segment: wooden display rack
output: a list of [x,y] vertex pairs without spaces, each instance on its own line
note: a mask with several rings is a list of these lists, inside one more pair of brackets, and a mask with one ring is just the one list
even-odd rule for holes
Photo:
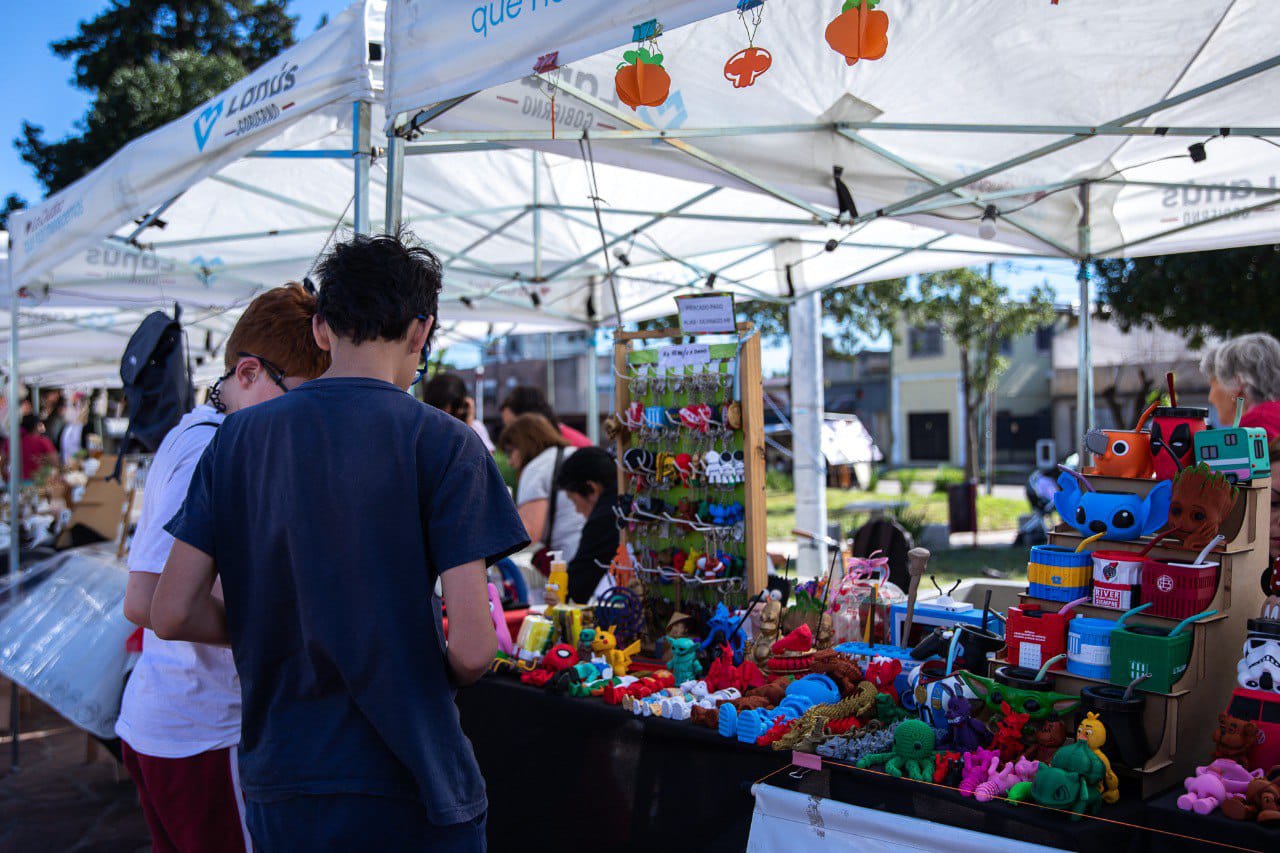
[[[752,335],[742,344],[737,370],[743,425],[742,435],[745,467],[744,499],[745,521],[745,579],[748,596],[754,596],[766,588],[768,571],[765,494],[765,459],[761,346],[759,335]],[[629,332],[620,330],[615,333],[614,356],[615,384],[615,411],[624,412],[632,402],[630,385],[620,378],[631,374],[628,357],[632,351],[634,342],[669,339],[674,342],[690,341],[696,338],[675,328]],[[631,435],[623,430],[616,439],[619,460],[631,444]],[[738,323],[738,336],[747,335],[753,328],[752,323]],[[619,468],[619,493],[627,491],[626,474]],[[622,539],[625,545],[627,532],[623,530]]]
[[[1218,725],[1217,716],[1228,707],[1236,681],[1236,665],[1247,630],[1248,619],[1259,618],[1265,597],[1259,581],[1269,562],[1270,478],[1237,487],[1242,497],[1220,532],[1229,538],[1206,559],[1221,563],[1218,586],[1212,602],[1204,609],[1218,611],[1217,615],[1192,624],[1193,642],[1189,665],[1170,693],[1142,692],[1145,696],[1144,727],[1153,755],[1142,768],[1130,768],[1115,764],[1116,773],[1145,800],[1194,773],[1194,768],[1207,762],[1213,750],[1211,735]],[[1100,491],[1125,491],[1145,496],[1157,482],[1090,476],[1086,478]],[[1076,694],[1089,685],[1112,683],[1055,670],[1053,675],[1058,692]],[[1050,544],[1075,548],[1083,539],[1075,529],[1061,523],[1050,535]],[[1104,540],[1091,544],[1092,550],[1141,552],[1146,541],[1118,542]],[[1180,548],[1155,547],[1148,556],[1155,559],[1192,560],[1196,554]],[[1180,620],[1136,613],[1126,623],[1170,628]],[[1074,607],[1074,614],[1117,620],[1122,612],[1085,604]],[[1022,603],[1039,605],[1044,611],[1055,612],[1066,604],[1022,594]],[[1006,661],[992,661],[991,671]]]

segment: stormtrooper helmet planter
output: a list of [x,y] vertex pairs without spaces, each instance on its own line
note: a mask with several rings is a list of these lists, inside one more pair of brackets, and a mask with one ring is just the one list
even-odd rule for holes
[[1248,766],[1269,768],[1280,763],[1280,621],[1268,619],[1250,619],[1237,670],[1237,682],[1227,714],[1231,717],[1256,725],[1258,733],[1257,741],[1248,753]]

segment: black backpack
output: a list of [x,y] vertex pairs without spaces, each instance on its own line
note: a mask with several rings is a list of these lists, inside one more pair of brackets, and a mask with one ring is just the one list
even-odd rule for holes
[[118,479],[125,455],[132,451],[155,452],[167,434],[194,405],[194,391],[186,359],[184,334],[180,320],[182,311],[175,305],[174,317],[158,311],[147,316],[130,339],[121,362],[120,374],[130,419],[112,478]]

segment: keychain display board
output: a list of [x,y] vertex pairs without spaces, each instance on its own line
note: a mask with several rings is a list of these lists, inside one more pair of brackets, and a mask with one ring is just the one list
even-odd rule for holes
[[625,423],[617,436],[620,493],[632,499],[622,502],[625,521],[622,538],[634,556],[636,578],[644,594],[650,639],[666,633],[660,613],[700,605],[711,608],[721,601],[738,608],[766,586],[765,467],[760,339],[745,322],[738,327],[738,335],[688,335],[677,329],[618,332],[615,337],[615,410]]
[[[1221,565],[1212,600],[1201,609],[1218,612],[1185,628],[1192,640],[1188,665],[1166,691],[1137,690],[1146,699],[1141,718],[1150,757],[1142,766],[1113,765],[1120,778],[1136,784],[1144,800],[1192,775],[1196,766],[1205,764],[1213,750],[1212,736],[1220,712],[1228,708],[1236,681],[1236,665],[1247,631],[1248,620],[1259,617],[1265,597],[1261,585],[1261,576],[1268,565],[1271,481],[1268,477],[1240,486],[1236,509],[1228,516],[1220,532],[1228,538],[1206,558]],[[1086,476],[1097,491],[1131,492],[1144,498],[1158,481]],[[1105,685],[1113,682],[1054,670],[1055,690],[1075,696],[1090,685]],[[1130,541],[1099,540],[1089,546],[1092,551],[1139,552],[1150,543],[1150,539]],[[1128,617],[1125,624],[1170,629],[1183,620],[1142,613]],[[1176,547],[1156,546],[1148,556],[1153,559],[1183,562],[1195,560],[1196,552]],[[1050,544],[1075,549],[1083,539],[1075,529],[1061,523],[1050,535]],[[1074,615],[1114,621],[1122,614],[1117,610],[1082,604],[1073,608]],[[1066,603],[1023,594],[1021,604],[1037,604],[1045,611],[1056,612]],[[992,661],[991,673],[1008,661]]]

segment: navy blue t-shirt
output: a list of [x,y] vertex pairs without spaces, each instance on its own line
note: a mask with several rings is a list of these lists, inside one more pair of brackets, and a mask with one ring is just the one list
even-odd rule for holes
[[287,395],[228,416],[197,466],[184,507],[166,527],[173,536],[214,557],[222,580],[230,639],[244,697],[239,769],[245,794],[260,802],[304,794],[355,793],[421,798],[435,824],[473,820],[486,809],[485,789],[469,742],[462,733],[447,674],[435,584],[440,572],[478,559],[491,563],[527,545],[527,535],[497,468],[476,434],[464,423],[417,401],[393,385],[375,379],[339,378],[310,381]]

